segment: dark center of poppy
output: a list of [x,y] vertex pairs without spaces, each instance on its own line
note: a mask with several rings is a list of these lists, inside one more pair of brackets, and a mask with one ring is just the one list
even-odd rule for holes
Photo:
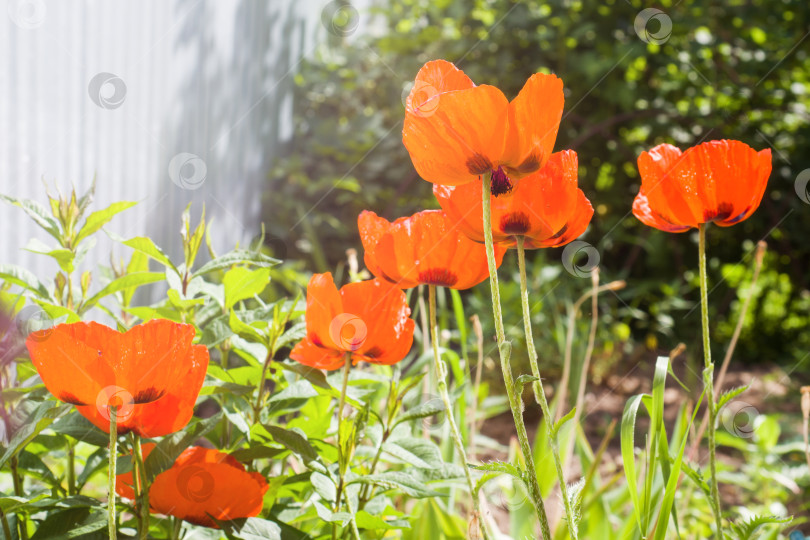
[[457,276],[452,272],[444,268],[434,268],[422,271],[418,275],[418,281],[424,284],[439,286],[452,287],[458,280]]
[[491,182],[491,192],[493,196],[498,196],[509,193],[513,188],[513,183],[500,165],[498,168],[492,171]]
[[733,208],[731,204],[727,203],[719,203],[717,210],[710,209],[704,210],[703,221],[705,222],[720,221],[730,218],[733,211]]
[[500,224],[500,228],[504,234],[511,235],[523,235],[529,231],[530,227],[530,220],[528,215],[523,212],[512,212],[501,217]]

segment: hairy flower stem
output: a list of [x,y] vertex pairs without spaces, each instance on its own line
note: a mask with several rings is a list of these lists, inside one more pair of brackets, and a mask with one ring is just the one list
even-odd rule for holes
[[148,537],[150,513],[149,510],[149,486],[145,469],[140,437],[133,432],[132,434],[133,456],[134,464],[133,471],[136,484],[139,489],[137,493],[137,502],[139,539],[144,540]]
[[[341,391],[339,400],[338,417],[338,443],[339,465],[339,481],[336,492],[334,512],[338,512],[340,509],[341,500],[344,495],[345,487],[345,471],[348,467],[348,463],[344,463],[344,459],[349,459],[342,455],[343,449],[343,441],[341,440],[343,417],[343,413],[348,385],[349,376],[352,363],[351,360],[351,354],[347,353],[345,359]],[[350,495],[345,493],[346,508],[351,516],[350,521],[350,525],[353,536],[356,540],[360,540],[359,532],[355,521],[354,512],[351,503]],[[333,522],[332,533],[333,540],[337,537],[337,525]]]
[[491,174],[482,175],[483,190],[483,225],[492,299],[495,326],[501,367],[508,399],[526,469],[525,473],[528,490],[541,526],[542,537],[547,540],[551,539],[549,522],[539,486],[531,448],[523,419],[523,405],[521,397],[517,395],[510,364],[511,348],[511,343],[506,341],[503,320],[491,224]]
[[448,392],[446,367],[440,357],[438,346],[438,329],[436,309],[436,285],[429,285],[429,305],[430,333],[432,345],[438,390],[445,407],[445,414],[449,425],[456,450],[462,462],[473,505],[474,518],[481,524],[484,538],[489,538],[486,528],[481,515],[479,502],[470,470],[467,464],[467,459],[464,444],[454,417],[453,410],[454,408]]
[[705,390],[707,395],[707,405],[709,413],[708,433],[710,466],[710,491],[712,499],[712,505],[716,526],[715,537],[720,540],[724,537],[722,530],[722,521],[716,467],[716,439],[715,435],[717,412],[713,384],[714,366],[711,357],[707,295],[706,246],[706,224],[700,224],[699,229],[699,263],[701,302],[701,311],[704,357],[705,365],[703,374]]
[[117,420],[118,406],[109,406],[110,423],[108,479],[108,532],[110,540],[116,540],[117,534],[115,500],[116,471],[117,449]]
[[562,467],[557,436],[553,428],[554,420],[551,414],[545,393],[539,368],[537,352],[534,345],[529,301],[528,296],[525,260],[524,236],[516,236],[516,242],[520,280],[521,296],[525,336],[532,373],[536,379],[533,384],[533,388],[536,401],[541,407],[547,430],[548,441],[552,452],[567,520],[568,531],[572,540],[577,540],[577,526],[570,500],[568,494],[568,489]]

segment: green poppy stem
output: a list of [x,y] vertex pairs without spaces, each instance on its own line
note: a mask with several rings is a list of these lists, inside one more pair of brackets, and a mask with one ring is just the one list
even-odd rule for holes
[[140,487],[137,500],[139,531],[139,539],[145,540],[148,536],[150,516],[149,503],[149,485],[145,468],[140,437],[134,433],[132,433],[134,468],[134,473],[137,479],[136,481]]
[[[346,507],[351,517],[349,522],[353,537],[357,540],[361,540],[356,523],[350,496],[345,489],[344,464],[340,463],[339,468],[340,476],[336,494],[335,511],[339,511],[342,496],[345,496]],[[339,400],[338,433],[338,448],[339,456],[342,452],[343,446],[341,438],[343,417],[343,413],[348,385],[349,375],[352,363],[351,360],[351,354],[347,353],[345,358],[341,391]],[[333,522],[332,537],[336,539],[337,533],[337,528]],[[342,462],[343,458],[342,456],[338,459]],[[348,468],[348,463],[345,467]]]
[[711,357],[707,293],[706,248],[706,224],[699,224],[699,263],[701,302],[701,311],[704,357],[705,365],[703,374],[705,390],[707,395],[707,405],[709,413],[709,421],[707,430],[709,445],[710,471],[710,492],[712,499],[712,505],[716,526],[715,537],[720,540],[724,537],[722,530],[722,520],[719,495],[719,490],[716,471],[716,438],[715,433],[717,414],[713,383],[714,367]]
[[525,259],[524,236],[516,236],[516,242],[520,280],[521,296],[525,336],[532,373],[536,379],[533,384],[533,388],[536,401],[541,407],[547,430],[548,441],[552,452],[567,520],[568,531],[572,540],[577,540],[577,525],[569,496],[561,461],[557,436],[553,428],[554,422],[545,394],[538,362],[538,356],[533,340],[530,306],[528,296]]
[[501,367],[507,394],[516,429],[517,435],[525,464],[528,490],[540,523],[543,538],[548,540],[552,538],[548,519],[538,482],[532,452],[523,418],[523,405],[521,397],[517,395],[510,364],[511,348],[511,343],[506,341],[503,320],[491,223],[491,174],[486,174],[482,176],[483,220],[483,226],[490,281],[495,326]]
[[118,406],[109,406],[110,424],[109,452],[108,479],[108,527],[109,539],[116,540],[117,536],[117,524],[115,504],[116,494],[115,496],[116,474],[117,446],[117,416]]
[[450,399],[447,384],[447,372],[446,367],[440,357],[438,346],[438,329],[436,309],[436,285],[429,285],[429,305],[430,331],[438,389],[445,408],[445,414],[449,425],[456,450],[463,464],[466,479],[472,500],[474,516],[479,524],[484,538],[488,539],[489,535],[480,511],[480,505],[471,473],[467,460],[464,444],[454,417],[454,407]]

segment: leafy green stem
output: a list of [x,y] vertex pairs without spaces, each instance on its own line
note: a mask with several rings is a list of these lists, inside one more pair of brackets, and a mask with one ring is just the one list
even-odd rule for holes
[[485,539],[489,537],[480,512],[480,504],[476,495],[475,486],[467,460],[464,444],[454,417],[453,411],[454,407],[450,399],[447,384],[447,375],[446,368],[440,356],[438,346],[438,328],[436,310],[436,285],[429,285],[429,307],[430,331],[438,389],[445,408],[445,415],[450,428],[455,447],[462,464],[472,500],[474,516],[481,525],[481,529]]
[[532,373],[535,378],[533,388],[536,401],[540,405],[545,421],[549,444],[552,452],[567,520],[567,527],[572,540],[577,540],[577,525],[571,503],[568,494],[568,489],[561,462],[557,434],[554,428],[554,422],[545,393],[539,368],[537,352],[533,340],[533,334],[531,322],[531,314],[528,296],[525,259],[524,236],[516,236],[516,242],[520,279],[521,297],[525,336]]
[[530,495],[541,526],[542,534],[544,539],[551,539],[550,526],[540,490],[530,444],[523,417],[523,404],[520,397],[516,395],[515,386],[510,364],[511,348],[511,343],[506,341],[503,320],[491,224],[491,174],[482,175],[483,189],[483,224],[486,252],[490,281],[494,319],[502,372],[509,402],[526,468],[525,475]]

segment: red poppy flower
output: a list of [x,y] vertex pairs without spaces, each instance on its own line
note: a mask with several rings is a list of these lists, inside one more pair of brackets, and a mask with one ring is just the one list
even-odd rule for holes
[[[407,217],[398,219],[392,223],[369,211],[362,212],[358,218],[358,225],[365,252],[364,258],[367,268],[376,276],[387,280],[402,288],[409,288],[422,284],[441,286],[462,290],[471,288],[489,277],[485,248],[465,236],[451,221],[442,210],[426,210]],[[497,266],[501,264],[505,251],[504,247],[496,246],[495,253]]]
[[[585,231],[593,215],[593,208],[577,183],[577,154],[569,149],[561,152],[554,153],[543,168],[518,182],[510,194],[491,198],[493,240],[498,245],[512,247],[516,245],[516,236],[524,237],[524,247],[530,249],[561,246],[575,239]],[[448,218],[459,226],[460,230],[471,239],[480,243],[484,242],[482,214],[482,183],[476,182],[458,186],[434,185],[433,191]]]
[[[117,417],[117,433],[124,434],[132,431],[140,436],[148,438],[162,436],[179,431],[187,425],[193,415],[194,407],[205,378],[209,361],[209,351],[204,345],[192,345],[189,350],[187,362],[188,367],[186,373],[177,378],[162,397],[155,401],[144,404],[133,404],[120,410]],[[77,406],[77,411],[99,428],[109,433],[109,414],[105,408],[94,405]]]
[[562,114],[564,101],[562,80],[553,75],[535,74],[530,77],[516,98],[510,103],[499,89],[488,85],[477,86],[450,62],[438,60],[426,63],[419,72],[406,102],[406,113],[403,131],[403,141],[420,176],[433,183],[454,186],[472,182],[484,174],[493,173],[492,194],[507,193],[511,188],[513,181],[539,170],[550,157],[556,138]]
[[731,140],[720,140],[707,142],[683,151],[669,144],[662,144],[640,155],[637,162],[643,183],[633,205],[633,214],[645,224],[669,232],[682,232],[706,223],[713,222],[721,226],[730,226],[748,218],[759,207],[771,170],[771,153],[769,149],[758,152],[742,142]]
[[152,403],[164,397],[191,368],[195,361],[202,362],[202,353],[191,351],[196,329],[191,325],[156,319],[122,333],[95,322],[58,325],[52,328],[31,333],[25,341],[33,363],[46,387],[58,399],[78,406],[94,406],[105,412],[112,406],[118,407],[118,416],[123,419],[134,410],[134,406]]
[[361,361],[385,365],[395,364],[403,359],[411,348],[415,323],[410,317],[410,312],[404,292],[385,282],[377,279],[347,284],[338,291],[330,273],[313,275],[308,285],[306,314],[307,336],[295,346],[290,354],[291,358],[303,364],[320,369],[334,370],[343,366],[348,354],[355,365]]
[[[184,450],[175,461],[172,467],[156,476],[149,489],[149,503],[151,512],[174,516],[194,524],[218,529],[215,520],[222,521],[258,516],[262,509],[264,495],[268,488],[267,480],[258,472],[247,472],[242,464],[226,453],[201,447],[191,447]],[[116,492],[122,497],[135,499],[132,472],[116,476]],[[143,444],[144,459],[154,449],[155,443]]]

